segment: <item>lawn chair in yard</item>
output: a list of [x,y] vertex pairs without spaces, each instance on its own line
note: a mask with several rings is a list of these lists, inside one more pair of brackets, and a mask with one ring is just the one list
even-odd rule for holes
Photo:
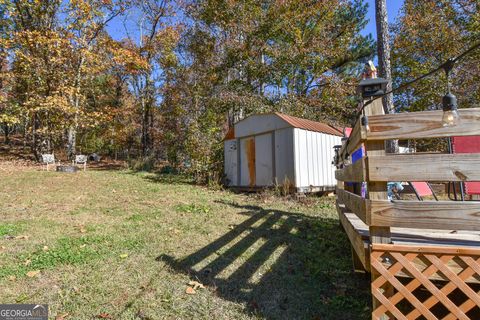
[[42,163],[45,164],[44,170],[49,171],[49,164],[55,164],[55,159],[54,154],[42,154]]
[[76,155],[75,158],[74,162],[73,160],[73,165],[82,164],[83,164],[83,170],[86,171],[87,161],[87,156],[85,155]]

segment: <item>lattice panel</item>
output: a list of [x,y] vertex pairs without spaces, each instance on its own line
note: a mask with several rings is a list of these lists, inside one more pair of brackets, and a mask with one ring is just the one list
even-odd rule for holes
[[461,319],[480,319],[480,249],[461,249],[449,247],[424,247],[376,244],[372,245],[371,259],[372,281],[371,290],[375,301],[372,319],[444,319],[448,320]]

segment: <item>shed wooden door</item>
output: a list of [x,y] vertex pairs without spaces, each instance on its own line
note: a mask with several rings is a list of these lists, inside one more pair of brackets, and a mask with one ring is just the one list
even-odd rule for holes
[[240,140],[240,185],[243,186],[252,186],[252,187],[256,185],[256,172],[255,165],[256,161],[255,148],[255,137],[248,137]]

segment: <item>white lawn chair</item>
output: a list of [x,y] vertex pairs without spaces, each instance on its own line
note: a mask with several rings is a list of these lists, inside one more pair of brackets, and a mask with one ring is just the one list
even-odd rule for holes
[[55,159],[54,154],[42,154],[42,161],[45,165],[46,171],[49,171],[49,164],[51,164],[55,165]]
[[85,172],[86,170],[87,161],[88,157],[85,155],[77,155],[76,154],[75,159],[73,162],[74,165],[81,164],[83,164],[83,168]]

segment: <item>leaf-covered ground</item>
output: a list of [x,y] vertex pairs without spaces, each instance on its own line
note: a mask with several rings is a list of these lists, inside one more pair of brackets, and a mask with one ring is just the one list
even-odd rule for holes
[[36,168],[18,169],[11,165],[0,168],[0,303],[49,303],[52,319],[91,319],[97,317],[117,319],[369,319],[369,282],[365,276],[352,274],[349,242],[338,224],[332,198],[308,198],[301,203],[268,195],[240,195],[225,191],[214,191],[190,184],[187,179],[176,176],[101,170],[70,174],[40,171]]

